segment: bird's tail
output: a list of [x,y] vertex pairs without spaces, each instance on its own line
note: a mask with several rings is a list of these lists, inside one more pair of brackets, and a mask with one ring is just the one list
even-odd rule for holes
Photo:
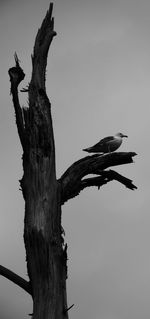
[[93,148],[92,147],[88,147],[90,148],[86,148],[82,150],[90,153],[94,152],[93,151]]

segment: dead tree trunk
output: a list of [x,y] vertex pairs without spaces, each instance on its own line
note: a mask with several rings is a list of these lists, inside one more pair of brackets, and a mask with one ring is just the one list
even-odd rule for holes
[[[26,251],[27,266],[29,278],[28,282],[3,266],[0,266],[0,274],[4,276],[18,285],[31,295],[33,299],[33,319],[64,319],[68,318],[68,313],[66,293],[67,265],[67,244],[64,244],[61,222],[61,205],[71,198],[75,197],[82,190],[87,187],[96,186],[99,188],[103,185],[112,180],[116,180],[123,184],[130,189],[137,188],[132,183],[132,181],[112,170],[106,171],[108,167],[122,164],[133,163],[132,157],[137,154],[132,152],[124,153],[113,153],[102,155],[96,155],[84,157],[72,165],[63,175],[59,180],[56,180],[55,163],[55,151],[53,131],[51,115],[51,105],[46,93],[45,84],[45,73],[49,48],[53,38],[57,34],[54,30],[54,21],[52,17],[52,11],[53,5],[50,3],[50,7],[36,37],[32,59],[32,64],[33,68],[31,81],[28,88],[29,102],[29,108],[21,108],[19,103],[18,92],[18,86],[25,76],[23,70],[21,69],[17,55],[15,55],[16,66],[8,70],[11,83],[11,91],[16,117],[16,122],[21,143],[23,150],[23,177],[20,182],[25,202],[24,239]],[[96,174],[96,177],[82,179],[89,174]]]
[[66,279],[67,275],[66,260],[66,248],[62,237],[61,220],[61,201],[59,184],[57,183],[55,169],[55,152],[50,102],[46,94],[45,83],[45,72],[49,47],[56,33],[53,29],[54,23],[52,16],[52,3],[37,34],[32,59],[32,64],[33,68],[31,81],[28,88],[29,100],[29,108],[21,110],[19,105],[17,88],[24,75],[23,71],[21,70],[17,56],[15,56],[16,62],[16,67],[9,70],[13,100],[16,112],[16,120],[19,134],[23,149],[23,165],[24,175],[20,182],[25,202],[24,240],[26,249],[27,267],[30,280],[31,293],[33,298],[33,319],[60,318],[68,318],[66,295]]

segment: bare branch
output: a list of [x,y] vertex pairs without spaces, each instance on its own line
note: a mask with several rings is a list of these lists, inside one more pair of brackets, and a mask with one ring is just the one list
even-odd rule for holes
[[[106,172],[105,169],[111,166],[115,166],[134,162],[132,158],[137,154],[132,152],[125,153],[127,152],[122,152],[118,153],[116,152],[112,153],[101,155],[98,154],[90,156],[85,157],[76,162],[67,169],[67,170],[58,181],[61,185],[61,203],[64,204],[67,200],[76,196],[80,193],[80,191],[87,187],[93,186],[97,186],[98,188],[112,180],[116,180],[123,184],[130,189],[135,189],[137,186],[133,185],[131,180],[123,176],[112,170]],[[100,176],[92,178],[82,179],[89,174],[96,174]]]
[[125,177],[117,172],[113,170],[108,170],[110,171],[101,171],[101,174],[100,172],[98,173],[102,175],[100,176],[95,177],[91,178],[88,178],[81,180],[81,190],[87,187],[93,186],[97,186],[98,188],[98,189],[105,184],[113,180],[115,180],[121,183],[127,187],[128,188],[132,190],[137,189],[137,188],[133,183],[132,185],[132,180],[129,179]]
[[18,132],[23,149],[24,148],[25,140],[24,142],[25,137],[23,120],[22,111],[19,101],[18,92],[18,86],[23,79],[24,79],[25,75],[22,69],[19,64],[19,60],[16,53],[15,52],[14,59],[15,57],[16,66],[9,69],[8,73],[9,73],[11,85],[11,92],[13,100],[14,110],[15,108],[16,121]]
[[4,276],[6,278],[14,283],[23,289],[28,293],[31,295],[32,293],[31,294],[31,289],[30,282],[27,281],[21,277],[10,270],[6,268],[1,265],[0,266],[0,275]]
[[16,53],[15,51],[14,57],[16,65],[15,67],[10,68],[8,72],[10,77],[11,85],[12,87],[13,85],[13,89],[15,87],[19,87],[18,86],[23,79],[24,79],[25,75],[21,67],[20,66],[19,62],[20,62]]
[[69,308],[65,309],[63,310],[65,311],[63,311],[65,315],[67,311],[68,312],[74,305],[73,303]]
[[45,90],[45,76],[47,61],[47,59],[49,48],[54,36],[56,36],[56,32],[54,30],[54,18],[52,17],[53,3],[50,3],[50,6],[39,30],[38,31],[35,41],[34,50],[32,58],[33,69],[31,83],[33,86],[36,85],[44,90]]
[[137,189],[137,185],[136,187],[132,182],[133,181],[129,179],[124,176],[113,170],[108,170],[110,171],[102,171],[101,174],[103,178],[107,178],[109,182],[110,181],[115,180],[121,183],[127,187],[128,189],[133,190]]

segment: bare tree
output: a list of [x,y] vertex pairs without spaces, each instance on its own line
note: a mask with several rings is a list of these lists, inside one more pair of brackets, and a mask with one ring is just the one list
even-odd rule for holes
[[[95,186],[99,188],[110,181],[115,180],[123,184],[128,188],[132,190],[136,188],[133,184],[131,180],[119,174],[113,170],[107,170],[109,167],[133,162],[134,152],[118,152],[101,155],[97,155],[87,156],[79,160],[69,167],[59,180],[56,179],[55,165],[55,151],[53,130],[51,114],[51,105],[46,93],[45,82],[45,74],[47,62],[47,58],[50,45],[56,33],[54,30],[54,20],[52,16],[53,3],[51,3],[48,11],[36,36],[32,60],[32,77],[28,88],[21,91],[28,91],[29,104],[28,108],[21,108],[18,95],[18,87],[25,75],[20,65],[20,61],[15,53],[15,67],[9,68],[9,73],[11,85],[11,91],[16,118],[16,123],[20,140],[23,150],[23,177],[20,182],[25,203],[24,238],[26,253],[27,266],[29,281],[27,281],[3,266],[0,266],[0,274],[4,276],[22,288],[32,296],[33,300],[33,311],[32,318],[37,319],[64,319],[68,318],[68,310],[66,293],[67,265],[67,244],[64,242],[63,229],[61,225],[61,206],[68,200],[78,195],[80,191],[88,187]],[[95,174],[95,177],[85,178],[89,174]]]

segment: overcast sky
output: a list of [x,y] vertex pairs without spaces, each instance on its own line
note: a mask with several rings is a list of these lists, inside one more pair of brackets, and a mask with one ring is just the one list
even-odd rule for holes
[[[81,148],[89,147],[107,135],[112,135],[119,131],[129,136],[120,147],[120,151],[135,151],[138,155],[133,164],[116,167],[117,171],[132,179],[139,188],[134,192],[115,182],[111,182],[99,191],[95,188],[83,191],[80,195],[63,206],[63,224],[68,245],[68,305],[76,304],[70,311],[70,319],[149,319],[150,315],[150,216],[149,212],[150,200],[149,180],[150,176],[149,162],[150,98],[150,1],[146,0],[54,0],[55,29],[57,34],[53,41],[49,54],[47,70],[47,93],[51,101],[54,129],[58,178],[75,161],[85,155]],[[18,181],[22,176],[22,151],[16,129],[14,112],[10,92],[10,85],[7,70],[14,65],[13,54],[17,52],[26,76],[22,86],[26,86],[30,80],[32,50],[36,33],[49,6],[49,0],[28,0],[24,1],[10,0],[0,0],[0,71],[0,103],[0,146],[1,150],[0,171],[0,221],[0,264],[9,268],[27,279],[23,233],[24,205]],[[13,319],[28,318],[28,314],[32,312],[32,301],[26,293],[5,278],[0,277],[0,319]],[[27,94],[22,92],[21,104],[27,105]]]

